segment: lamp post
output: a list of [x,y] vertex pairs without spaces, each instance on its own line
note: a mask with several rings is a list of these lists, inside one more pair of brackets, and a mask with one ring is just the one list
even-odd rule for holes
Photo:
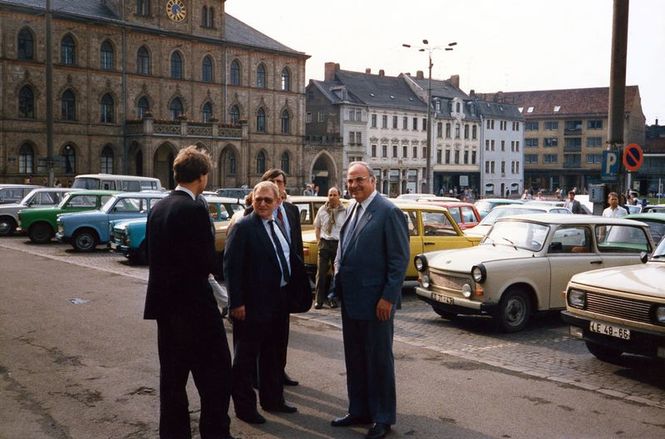
[[[435,50],[443,49],[447,51],[452,51],[457,42],[450,42],[446,47],[438,46],[430,46],[427,39],[422,39],[423,46],[416,47],[421,52],[428,52],[428,78],[427,101],[427,117],[426,122],[427,126],[426,149],[425,185],[424,192],[427,193],[431,193],[432,188],[431,181],[432,174],[431,169],[431,163],[432,147],[431,149],[432,129],[431,125],[432,89],[431,83],[432,77],[432,69],[433,65],[432,60],[432,52]],[[403,47],[409,48],[413,47],[409,44],[402,44]]]

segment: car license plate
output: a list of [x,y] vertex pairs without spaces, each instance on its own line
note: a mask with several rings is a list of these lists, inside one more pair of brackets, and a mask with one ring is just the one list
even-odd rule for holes
[[625,328],[593,321],[591,320],[589,330],[593,332],[610,336],[626,340],[630,340],[630,329]]
[[454,303],[454,298],[437,293],[433,292],[431,294],[431,298],[439,302],[451,305],[455,304]]

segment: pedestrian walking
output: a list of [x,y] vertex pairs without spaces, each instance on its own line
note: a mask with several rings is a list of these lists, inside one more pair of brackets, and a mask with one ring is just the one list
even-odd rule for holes
[[627,215],[627,210],[619,205],[619,195],[615,192],[610,192],[608,195],[608,202],[609,206],[603,212],[601,216],[611,218],[618,218]]

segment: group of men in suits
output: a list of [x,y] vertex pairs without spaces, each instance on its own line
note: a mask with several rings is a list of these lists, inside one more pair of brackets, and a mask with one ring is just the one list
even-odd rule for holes
[[[286,174],[278,169],[269,170],[252,192],[252,205],[234,225],[227,238],[224,261],[224,273],[229,295],[230,316],[233,322],[234,352],[232,365],[221,315],[208,281],[209,274],[215,272],[214,239],[210,231],[207,208],[196,199],[207,185],[207,177],[212,165],[208,155],[192,145],[180,151],[173,164],[177,188],[150,211],[147,229],[148,256],[150,272],[144,318],[157,320],[160,373],[160,438],[191,438],[186,387],[188,376],[192,374],[201,400],[200,431],[202,438],[230,438],[228,408],[232,395],[237,418],[253,424],[265,423],[265,418],[257,411],[257,397],[252,387],[258,386],[258,402],[266,412],[293,413],[298,409],[285,401],[283,387],[289,379],[285,372],[290,313],[303,311],[302,301],[295,303],[294,297],[305,297],[311,307],[311,289],[304,268],[300,216],[297,208],[284,200]],[[372,439],[384,438],[396,420],[396,400],[394,362],[392,350],[394,313],[409,258],[407,223],[401,210],[378,194],[372,168],[364,162],[354,162],[349,166],[347,183],[350,192],[356,200],[342,226],[335,264],[335,289],[341,301],[349,406],[347,415],[332,421],[333,427],[372,424],[365,437]]]

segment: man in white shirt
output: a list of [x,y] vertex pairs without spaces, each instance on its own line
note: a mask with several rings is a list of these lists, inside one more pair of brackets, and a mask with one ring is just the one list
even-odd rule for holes
[[618,218],[627,215],[627,210],[619,205],[619,198],[617,192],[609,192],[608,199],[609,207],[604,210],[602,216],[609,218]]

